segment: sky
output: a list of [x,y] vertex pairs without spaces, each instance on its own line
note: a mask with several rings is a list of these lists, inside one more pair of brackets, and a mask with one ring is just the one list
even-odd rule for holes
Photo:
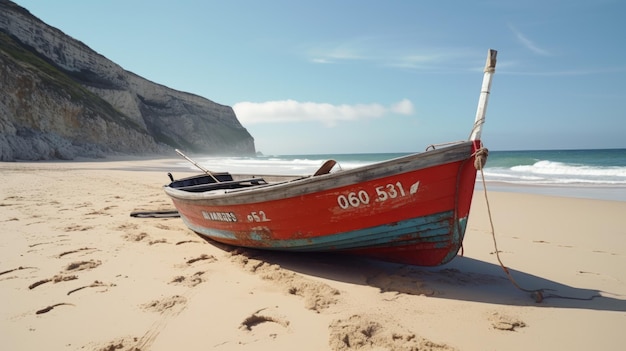
[[72,0],[15,0],[41,20],[75,38],[127,70],[167,87],[191,93],[233,108],[239,120],[255,139],[256,149],[266,155],[398,152],[423,151],[427,145],[467,139],[474,122],[488,48],[499,52],[481,141],[491,150],[521,150],[626,148],[626,1],[620,0],[394,0],[384,1],[362,0],[226,0],[118,0],[96,1]]

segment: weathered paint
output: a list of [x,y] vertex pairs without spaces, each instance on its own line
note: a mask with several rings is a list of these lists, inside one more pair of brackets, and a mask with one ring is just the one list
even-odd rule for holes
[[[249,233],[251,240],[257,241],[257,245],[249,245],[253,248],[298,252],[331,252],[357,250],[361,248],[372,250],[378,248],[416,249],[424,245],[442,250],[447,250],[448,253],[444,259],[438,259],[434,264],[441,264],[449,261],[455,257],[465,231],[466,218],[461,219],[458,227],[451,235],[450,228],[450,223],[453,213],[447,212],[440,214],[402,221],[394,225],[392,229],[387,225],[318,237],[305,239],[268,240],[254,232]],[[210,228],[194,226],[183,218],[186,224],[194,231],[209,238],[233,239],[237,237],[234,232],[218,231]],[[426,253],[416,254],[411,264],[422,265],[434,265],[425,261]],[[394,261],[394,256],[384,258],[389,261]],[[453,243],[456,250],[448,247]]]
[[405,157],[357,170],[352,170],[303,179],[274,186],[261,186],[240,191],[212,193],[187,193],[170,189],[166,189],[186,224],[191,229],[214,240],[233,245],[266,249],[297,251],[339,251],[417,265],[439,265],[454,258],[462,243],[476,175],[472,156],[481,141],[475,141],[457,146]]

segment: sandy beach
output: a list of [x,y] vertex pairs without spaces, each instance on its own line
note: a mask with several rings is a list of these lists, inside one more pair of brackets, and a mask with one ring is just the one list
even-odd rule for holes
[[[626,228],[621,220],[626,213],[626,201],[608,201],[489,191],[488,196],[501,259],[522,291],[511,284],[496,258],[484,193],[476,191],[462,254],[445,266],[427,268],[386,263],[351,257],[316,254],[289,254],[231,248],[205,241],[186,228],[180,218],[133,218],[130,212],[174,209],[161,187],[168,182],[167,171],[178,177],[194,174],[188,168],[169,168],[181,160],[127,160],[115,161],[0,163],[0,222],[2,237],[0,244],[0,337],[2,350],[434,350],[622,350],[626,341]],[[536,302],[529,291],[543,289],[544,301]]]

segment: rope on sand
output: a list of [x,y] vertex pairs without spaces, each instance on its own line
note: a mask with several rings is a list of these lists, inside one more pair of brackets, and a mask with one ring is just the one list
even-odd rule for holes
[[588,301],[602,296],[598,294],[585,298],[572,297],[549,293],[544,293],[548,290],[555,291],[552,289],[548,289],[544,288],[532,290],[521,287],[515,280],[508,269],[503,263],[500,257],[496,239],[494,226],[491,213],[484,173],[483,168],[486,161],[486,157],[488,153],[486,148],[481,148],[475,152],[475,168],[480,171],[486,204],[489,219],[496,257],[500,265],[510,282],[519,290],[530,293],[530,295],[537,303],[541,303],[545,298],[555,298],[577,300],[584,300]]

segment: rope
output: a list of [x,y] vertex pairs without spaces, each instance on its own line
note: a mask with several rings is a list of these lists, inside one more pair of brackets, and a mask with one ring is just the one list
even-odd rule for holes
[[475,121],[471,131],[469,135],[471,137],[477,128],[478,128],[485,123],[485,118],[483,115],[483,117]]
[[425,151],[434,150],[438,147],[443,146],[453,145],[465,142],[465,140],[459,140],[457,141],[448,142],[444,143],[432,144],[428,145],[425,149]]
[[475,157],[474,161],[474,165],[477,170],[481,170],[481,175],[484,166],[486,163],[488,155],[488,149],[481,146],[474,154],[473,156]]
[[474,166],[475,164],[476,169],[480,171],[488,215],[491,229],[491,233],[494,245],[496,257],[500,265],[510,282],[519,290],[530,293],[535,302],[540,303],[547,298],[555,298],[590,301],[597,297],[602,297],[599,294],[593,295],[587,298],[583,298],[564,296],[556,294],[544,294],[548,290],[555,291],[552,289],[543,288],[534,290],[521,287],[515,280],[506,266],[505,266],[500,257],[495,232],[487,191],[483,168],[486,162],[486,158],[488,154],[488,149],[482,147],[474,153],[475,159]]

